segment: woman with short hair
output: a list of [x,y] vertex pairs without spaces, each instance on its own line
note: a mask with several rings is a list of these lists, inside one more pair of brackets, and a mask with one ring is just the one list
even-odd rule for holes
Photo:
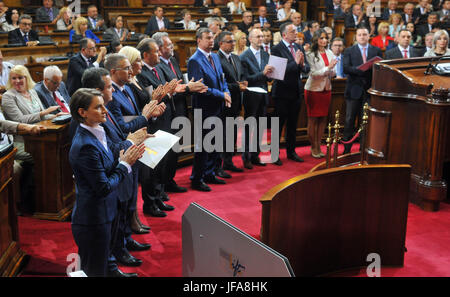
[[105,30],[104,35],[105,36],[106,35],[111,36],[112,40],[118,40],[119,42],[123,42],[127,39],[129,34],[129,30],[128,29],[124,27],[124,24],[123,17],[119,15],[120,16],[113,17],[111,20],[111,27]]

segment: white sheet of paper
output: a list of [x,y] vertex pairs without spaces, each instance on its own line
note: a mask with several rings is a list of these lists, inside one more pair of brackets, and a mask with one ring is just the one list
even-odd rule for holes
[[173,145],[179,141],[180,137],[161,130],[158,130],[154,135],[154,137],[149,138],[144,141],[145,147],[145,151],[143,155],[139,160],[139,161],[153,169],[154,169],[161,160],[165,155],[173,146]]
[[262,88],[258,87],[247,87],[247,90],[253,92],[267,94],[267,91]]
[[281,80],[284,80],[286,69],[288,59],[276,56],[270,55],[269,59],[268,64],[269,65],[274,67],[274,71],[271,73],[266,76],[273,79]]

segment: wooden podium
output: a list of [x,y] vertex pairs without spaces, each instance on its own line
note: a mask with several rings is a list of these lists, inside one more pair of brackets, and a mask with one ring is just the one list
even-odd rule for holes
[[20,249],[19,242],[19,237],[17,217],[13,189],[13,181],[12,183],[13,174],[14,156],[17,150],[16,148],[7,155],[1,158],[0,159],[0,276],[15,276],[19,271],[25,257],[25,253]]
[[35,163],[34,167],[35,189],[35,203],[36,207],[34,217],[41,219],[45,219],[63,221],[70,215],[75,199],[74,184],[72,170],[69,161],[70,140],[68,134],[69,124],[59,125],[55,125],[49,120],[37,123],[46,127],[47,131],[38,136],[24,135],[25,145],[25,151],[31,154]]
[[[450,77],[424,73],[432,58],[413,58],[413,59],[382,61],[374,65],[372,87],[369,91],[371,95],[369,115],[369,124],[367,132],[365,153],[369,164],[410,164],[412,168],[411,176],[410,193],[411,202],[418,204],[423,209],[429,211],[438,211],[440,202],[446,199],[447,183],[443,178],[443,163],[450,160],[450,99],[448,95],[450,83]],[[450,57],[441,60],[440,63],[450,63]]]

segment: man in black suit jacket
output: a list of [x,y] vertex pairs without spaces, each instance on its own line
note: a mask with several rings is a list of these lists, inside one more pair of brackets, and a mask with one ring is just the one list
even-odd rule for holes
[[151,36],[156,32],[161,31],[165,31],[170,28],[169,27],[169,20],[163,16],[164,12],[162,7],[158,6],[157,6],[154,11],[154,16],[151,17],[148,22],[146,27],[145,34]]
[[255,16],[253,22],[255,23],[259,23],[261,24],[261,28],[268,28],[273,27],[273,20],[267,14],[267,10],[266,6],[259,6],[258,11],[258,15]]
[[96,6],[92,4],[88,6],[87,11],[88,29],[92,31],[105,31],[107,28],[103,18],[102,17],[98,15],[98,10]]
[[[347,76],[346,86],[344,95],[346,100],[346,116],[344,130],[344,140],[348,141],[353,137],[356,117],[361,114],[363,105],[368,101],[369,97],[366,91],[370,88],[372,80],[372,69],[365,71],[359,70],[358,67],[376,56],[383,57],[380,48],[369,45],[369,32],[367,28],[358,28],[356,31],[356,38],[357,44],[346,49],[344,53],[344,72]],[[349,153],[351,148],[352,144],[348,144],[344,145],[344,153]]]
[[404,13],[401,13],[402,18],[404,23],[407,24],[408,22],[412,22],[416,24],[419,22],[418,18],[415,14],[414,16],[414,5],[411,3],[407,3],[404,5],[403,12]]
[[249,31],[250,31],[253,25],[252,12],[248,10],[242,14],[242,22],[237,25],[239,29],[240,30],[246,34],[249,35]]
[[[301,78],[301,73],[308,73],[310,68],[305,58],[305,54],[303,48],[295,43],[297,32],[295,26],[291,23],[285,23],[280,28],[282,39],[277,45],[272,48],[272,54],[276,56],[288,59],[284,80],[275,80],[272,87],[272,96],[275,103],[275,109],[276,113],[279,118],[279,134],[281,139],[281,133],[284,125],[286,122],[286,149],[288,158],[297,162],[303,162],[303,159],[298,156],[295,151],[296,141],[296,130],[299,113],[304,92],[304,87]],[[278,158],[275,165],[282,165],[282,161]]]
[[430,1],[428,0],[419,0],[419,5],[414,9],[413,14],[414,17],[419,19],[418,22],[421,23],[425,23],[427,19],[428,15],[431,12],[430,7],[431,9],[431,4],[427,3]]
[[381,19],[385,20],[389,20],[389,17],[393,14],[397,13],[401,13],[401,12],[398,8],[398,1],[396,0],[389,0],[388,2],[388,6],[384,8],[383,12],[381,16]]
[[67,85],[69,93],[71,96],[77,89],[81,88],[81,80],[84,70],[91,67],[99,67],[105,56],[107,51],[105,47],[100,47],[100,52],[96,59],[95,57],[96,53],[96,46],[95,41],[89,38],[83,38],[80,42],[80,52],[71,58],[69,62],[67,73]]
[[[224,31],[219,36],[219,41],[220,47],[218,54],[229,90],[232,102],[230,107],[225,107],[224,111],[223,120],[226,120],[227,117],[235,118],[240,115],[242,103],[242,92],[245,91],[248,84],[245,80],[243,68],[239,56],[232,53],[235,43],[236,42],[232,33],[228,31]],[[243,170],[235,166],[232,161],[233,153],[237,137],[237,129],[234,125],[235,130],[233,135],[233,139],[224,138],[224,152],[222,156],[223,161],[222,170],[229,170],[235,172],[242,172]],[[226,125],[224,125],[224,134],[226,129]]]
[[386,51],[385,54],[385,59],[395,59],[408,58],[419,57],[421,56],[419,51],[410,46],[410,42],[412,37],[410,31],[406,29],[401,29],[398,34],[397,43],[398,41],[398,46]]
[[19,24],[19,28],[13,30],[8,33],[8,44],[20,44],[29,46],[38,45],[39,36],[37,32],[31,29],[32,27],[32,17],[26,14],[24,14],[18,20]]
[[365,26],[369,23],[368,22],[367,18],[361,8],[361,5],[357,4],[353,4],[351,11],[351,13],[348,13],[346,17],[344,22],[345,24],[345,28],[356,28],[360,26]]
[[[244,74],[248,82],[248,87],[259,87],[267,90],[267,83],[270,79],[266,76],[274,70],[273,66],[267,65],[270,56],[261,48],[261,46],[263,39],[263,32],[259,29],[254,29],[250,31],[249,39],[250,41],[250,47],[240,55],[241,62],[244,70]],[[262,131],[258,131],[257,128],[251,132],[247,124],[245,127],[245,150],[242,156],[244,163],[244,167],[248,169],[252,169],[254,165],[261,166],[265,166],[266,164],[262,162],[259,157],[260,149],[259,144],[261,143],[262,135]],[[268,95],[249,91],[245,91],[243,98],[243,104],[245,112],[245,118],[252,117],[256,118],[256,122],[259,123],[259,118],[265,116],[265,109],[268,103]],[[253,139],[252,145],[256,141],[256,151],[251,151],[250,143],[250,139]]]
[[427,17],[427,22],[424,24],[420,25],[417,29],[417,33],[424,38],[426,34],[432,32],[433,28],[438,24],[439,20],[439,14],[436,12],[431,12]]

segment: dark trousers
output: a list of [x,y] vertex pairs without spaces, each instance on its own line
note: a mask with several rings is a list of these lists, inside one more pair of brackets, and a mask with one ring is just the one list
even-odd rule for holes
[[[364,97],[358,100],[350,100],[346,99],[346,112],[343,137],[344,141],[348,141],[354,136],[355,130],[355,121],[357,117],[362,118],[362,113],[364,104],[368,101],[367,98],[369,97]],[[346,153],[350,152],[352,146],[352,142],[351,144],[345,144],[344,149]]]
[[224,131],[224,151],[222,154],[223,166],[227,165],[229,166],[233,165],[232,158],[234,154],[234,151],[226,151],[229,144],[231,142],[233,149],[236,147],[237,137],[237,133],[238,133],[236,125],[233,125],[234,131],[232,140],[226,137],[226,132],[227,128],[226,123],[226,117],[230,117],[234,119],[240,115],[241,110],[242,106],[241,101],[241,93],[235,94],[232,98],[232,103],[230,108],[225,107],[223,115]]
[[275,112],[279,119],[279,130],[280,140],[284,124],[286,124],[285,138],[286,142],[286,150],[288,155],[295,153],[296,141],[296,132],[298,117],[300,110],[301,104],[301,100],[287,100],[279,98],[274,98],[275,104]]
[[88,277],[102,277],[107,276],[107,270],[108,260],[110,253],[110,248],[112,236],[112,223],[104,223],[106,224],[90,225],[84,225],[72,224],[72,232],[75,242],[78,247],[78,252],[81,262],[81,270],[83,270]]
[[[244,95],[243,103],[245,115],[245,120],[249,117],[255,117],[257,126],[250,131],[250,127],[247,125],[245,125],[245,138],[244,142],[245,148],[242,158],[244,161],[248,161],[257,160],[259,156],[260,150],[260,145],[264,131],[259,131],[258,127],[259,125],[259,117],[264,117],[266,114],[266,94],[250,94],[249,95],[247,91]],[[250,139],[254,144],[256,140],[256,151],[251,152],[250,143]]]
[[116,216],[114,224],[118,225],[117,226],[116,237],[114,241],[114,245],[112,247],[112,253],[117,256],[128,252],[125,246],[126,242],[131,239],[131,230],[130,225],[132,213],[130,213],[130,205],[135,201],[131,200],[126,201],[119,201],[118,205],[118,212]]
[[162,195],[164,192],[164,186],[167,181],[167,174],[165,170],[167,162],[167,154],[154,169],[151,168],[139,162],[139,180],[141,184],[142,198],[144,203],[143,208],[149,207],[150,205],[155,204],[157,199],[161,199]]

